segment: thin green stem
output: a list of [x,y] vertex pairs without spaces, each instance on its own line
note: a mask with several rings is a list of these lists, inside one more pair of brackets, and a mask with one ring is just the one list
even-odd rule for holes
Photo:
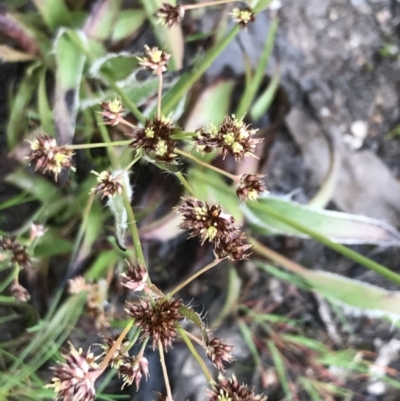
[[122,194],[125,207],[128,215],[129,221],[129,226],[133,241],[136,256],[138,263],[142,266],[146,266],[145,260],[142,249],[141,244],[139,233],[137,226],[135,217],[126,188],[124,188]]
[[129,97],[112,79],[107,76],[105,76],[105,80],[106,79],[109,86],[120,96],[124,103],[129,109],[135,117],[136,119],[142,123],[144,123],[146,119],[145,118],[136,105]]
[[213,378],[204,361],[198,353],[197,351],[188,337],[188,336],[183,328],[179,325],[178,324],[177,329],[177,330],[181,337],[183,339],[187,346],[189,350],[196,360],[201,368],[206,378],[209,383],[213,382]]
[[235,0],[215,0],[217,1],[212,1],[204,2],[196,4],[183,5],[182,8],[185,10],[189,10],[194,9],[211,6],[235,2]]
[[161,111],[162,95],[163,77],[163,75],[161,69],[158,73],[159,81],[158,89],[157,108],[157,118],[160,119],[161,117]]
[[84,144],[66,145],[65,147],[69,149],[86,149],[93,148],[110,147],[123,146],[127,145],[132,141],[130,140],[126,140],[122,141],[117,141],[105,143],[105,142],[100,143]]
[[[140,330],[138,329],[135,334],[131,341],[130,342],[127,348],[127,351],[131,349],[134,346],[138,339],[140,334]],[[147,338],[146,340],[146,345],[147,343]]]
[[[138,357],[142,357],[144,355],[145,349],[149,340],[150,340],[150,337],[146,337],[148,338],[145,338],[143,342],[140,350],[138,354]],[[138,332],[139,334],[139,331]]]
[[239,178],[238,177],[227,172],[223,170],[209,164],[198,159],[194,156],[180,149],[176,148],[175,148],[174,152],[203,166],[207,168],[217,172],[229,178],[235,182],[238,182]]
[[142,155],[139,154],[136,158],[135,158],[120,172],[116,178],[118,178],[122,177],[123,174],[130,170],[133,165],[135,164],[141,159]]
[[255,202],[252,207],[266,213],[287,225],[300,231],[330,248],[350,259],[372,270],[395,283],[400,285],[400,275],[395,273],[384,266],[358,253],[343,245],[334,242],[323,235],[287,217],[276,211],[272,208],[264,204]]
[[221,262],[222,259],[215,259],[214,261],[207,265],[191,276],[186,280],[182,283],[180,284],[166,295],[166,298],[170,298],[195,279]]
[[160,356],[160,361],[162,368],[167,394],[167,399],[168,401],[172,401],[173,400],[172,395],[168,374],[165,361],[163,346],[162,345],[161,340],[159,340],[158,343],[159,352]]
[[[103,124],[102,123],[100,116],[96,113],[95,112],[95,117],[97,121],[100,133],[105,144],[106,143],[112,143],[112,142],[107,129],[105,125]],[[110,159],[111,164],[115,170],[120,168],[119,162],[116,156],[113,148],[108,147],[107,151]]]
[[181,172],[178,172],[174,174],[176,175],[176,176],[181,183],[192,196],[194,196],[194,191],[190,184],[189,183],[186,179]]

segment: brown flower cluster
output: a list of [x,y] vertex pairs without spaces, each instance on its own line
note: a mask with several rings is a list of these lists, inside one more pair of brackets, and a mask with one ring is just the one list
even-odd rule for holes
[[255,201],[258,195],[266,191],[266,188],[263,181],[264,176],[261,174],[242,174],[238,183],[236,191],[237,196],[243,201],[248,201],[246,200]]
[[113,176],[112,172],[108,170],[109,171],[104,171],[100,173],[94,171],[90,171],[97,176],[98,185],[91,189],[90,193],[97,193],[101,194],[102,200],[106,196],[114,197],[116,194],[120,195],[123,190],[123,185],[121,181],[122,175]]
[[71,167],[71,159],[73,155],[73,151],[64,146],[57,146],[56,141],[57,140],[46,134],[41,135],[35,140],[31,142],[31,152],[28,157],[33,165],[34,165],[35,171],[39,171],[43,173],[52,172],[56,181],[63,168],[67,168]]
[[150,301],[140,300],[139,304],[128,303],[126,311],[129,315],[135,319],[135,325],[141,329],[141,341],[151,336],[152,340],[153,349],[155,349],[160,341],[164,349],[171,347],[173,342],[177,335],[176,329],[178,320],[184,318],[180,312],[181,305],[181,300],[170,300],[158,299],[151,303]]
[[247,27],[250,22],[254,22],[255,18],[255,14],[254,13],[250,7],[245,7],[243,8],[234,8],[232,11],[231,15],[234,21],[238,23],[242,28],[247,28]]
[[30,298],[30,295],[27,289],[18,283],[20,282],[14,282],[11,287],[11,293],[12,295],[17,301],[22,302],[28,302]]
[[183,204],[176,208],[177,212],[182,215],[183,220],[179,227],[190,232],[190,237],[200,237],[202,245],[206,241],[214,242],[214,252],[217,257],[221,259],[228,257],[233,260],[245,259],[250,255],[245,252],[250,249],[250,245],[244,243],[245,235],[234,225],[235,221],[231,215],[222,213],[220,205],[216,204],[210,207],[206,202],[203,202],[193,197],[188,197],[183,199]]
[[141,266],[140,264],[136,265],[131,265],[127,259],[126,261],[127,267],[127,271],[121,274],[122,280],[122,285],[133,291],[142,291],[146,287],[147,283],[148,273],[145,267]]
[[230,354],[234,346],[226,344],[219,338],[214,338],[209,340],[207,344],[206,354],[208,358],[212,361],[215,366],[216,367],[221,370],[224,370],[224,361],[230,363],[236,359]]
[[151,48],[145,44],[145,51],[143,57],[137,57],[139,64],[149,71],[153,71],[154,74],[160,74],[167,70],[167,65],[171,55],[156,47]]
[[[129,352],[128,354],[130,343],[129,341],[125,341],[120,344],[114,352],[112,356],[110,366],[117,369],[124,363],[125,358],[129,358]],[[105,351],[99,356],[102,357],[108,354],[108,353],[114,345],[119,336],[118,334],[113,337],[104,337],[104,343],[98,345]]]
[[30,257],[27,252],[26,247],[21,244],[16,239],[8,237],[4,238],[5,237],[0,237],[0,250],[5,251],[10,251],[12,255],[11,262],[16,263],[20,266],[21,269],[28,268],[31,266],[31,261]]
[[215,384],[213,389],[208,391],[208,396],[210,401],[220,401],[224,400],[228,401],[266,401],[267,397],[261,394],[257,395],[245,385],[239,383],[234,374],[229,380],[221,375],[218,378],[219,382]]
[[132,357],[124,358],[124,362],[118,369],[118,373],[120,377],[122,377],[124,383],[122,388],[126,385],[131,385],[135,380],[136,388],[139,391],[139,387],[142,377],[145,376],[146,380],[149,375],[149,364],[147,358],[140,356],[134,356]]
[[163,3],[161,7],[157,10],[157,15],[162,25],[168,25],[168,27],[172,27],[173,25],[178,24],[181,22],[184,17],[185,11],[183,7],[179,5],[175,6],[170,5],[172,4],[167,3]]
[[120,98],[115,98],[114,100],[110,100],[106,102],[102,102],[100,105],[102,111],[98,113],[101,114],[103,118],[104,124],[107,125],[115,126],[119,124],[123,118],[124,108]]
[[78,352],[70,343],[70,352],[65,356],[65,363],[59,363],[59,366],[53,367],[54,375],[52,379],[52,383],[45,386],[47,388],[53,388],[56,394],[57,399],[65,401],[93,401],[95,398],[95,390],[94,383],[97,377],[97,365],[95,362],[95,358],[89,349],[85,354],[80,348]]
[[137,150],[152,154],[155,158],[155,160],[171,163],[175,162],[176,155],[173,153],[176,145],[176,140],[171,139],[171,135],[177,132],[177,129],[171,120],[162,116],[161,118],[154,118],[153,121],[146,120],[144,128],[136,128],[133,133],[133,140],[129,146]]
[[257,130],[258,129],[249,129],[249,125],[245,124],[242,119],[238,119],[233,115],[231,116],[226,116],[218,128],[212,125],[207,131],[203,128],[196,131],[195,141],[199,150],[200,151],[208,153],[218,148],[222,148],[222,154],[224,159],[228,153],[233,155],[236,161],[240,161],[247,156],[254,156],[254,152],[257,144],[261,142],[261,140],[253,137]]

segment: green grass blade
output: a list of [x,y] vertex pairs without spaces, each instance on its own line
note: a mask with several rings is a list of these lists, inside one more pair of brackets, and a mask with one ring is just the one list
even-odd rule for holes
[[275,40],[276,33],[278,26],[278,19],[272,19],[267,39],[255,72],[250,82],[250,85],[247,86],[235,114],[240,118],[244,116],[250,109],[259,88],[264,77],[266,67],[270,58]]
[[34,0],[35,4],[42,16],[45,22],[51,31],[54,31],[58,28],[64,26],[69,26],[71,23],[71,14],[64,1],[62,0]]

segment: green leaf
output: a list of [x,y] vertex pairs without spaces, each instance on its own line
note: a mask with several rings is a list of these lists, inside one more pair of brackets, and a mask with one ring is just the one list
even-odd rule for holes
[[179,310],[182,315],[186,318],[192,322],[201,330],[203,338],[203,341],[206,342],[208,338],[208,333],[206,325],[203,322],[201,318],[197,312],[195,312],[193,308],[183,305]]
[[271,105],[273,101],[274,97],[279,86],[280,79],[280,75],[278,70],[277,70],[269,84],[266,89],[256,100],[250,110],[250,114],[252,121],[257,121],[264,115]]
[[82,77],[84,64],[86,57],[82,49],[86,44],[86,39],[81,33],[66,29],[61,29],[58,34],[54,44],[54,50],[56,62],[56,90],[54,110],[54,116],[57,134],[57,140],[59,144],[66,144],[71,143],[75,132],[76,118],[77,111],[79,104],[79,89]]
[[23,140],[24,134],[28,129],[27,119],[25,118],[27,108],[38,85],[39,69],[40,63],[36,63],[28,69],[24,75],[14,99],[10,108],[11,111],[9,121],[7,127],[7,135],[8,147],[12,149]]
[[42,16],[45,22],[52,32],[53,31],[62,26],[69,26],[71,23],[71,15],[69,10],[63,0],[33,0],[35,4]]
[[34,257],[47,257],[60,254],[66,254],[70,252],[73,248],[73,244],[68,240],[61,238],[55,230],[49,229],[40,240],[36,246],[34,252]]
[[115,24],[114,29],[111,35],[111,41],[116,42],[133,37],[139,30],[144,23],[146,19],[146,14],[144,10],[137,9],[135,10],[124,10],[119,13],[119,17]]
[[97,41],[104,41],[110,38],[114,29],[116,23],[119,17],[122,3],[122,0],[104,0],[96,3],[84,26],[83,30],[88,38]]
[[[333,302],[338,303],[345,308],[350,313],[358,315],[365,315],[371,317],[377,317],[388,316],[389,318],[398,319],[400,315],[400,292],[388,291],[373,285],[356,280],[351,279],[329,272],[306,269],[297,264],[297,267],[290,270],[302,279],[311,289],[316,291]],[[269,266],[261,262],[257,262],[256,266],[262,270],[269,271]],[[288,265],[279,264],[288,270]]]
[[265,196],[259,198],[258,202],[248,202],[243,208],[244,212],[252,227],[257,232],[265,235],[274,234],[284,234],[307,238],[309,237],[306,233],[287,224],[268,213],[267,208],[271,208],[275,212],[299,224],[310,227],[316,232],[336,242],[348,244],[374,244],[386,246],[400,244],[400,235],[395,228],[384,222],[374,219],[362,216],[349,214],[333,211],[328,211],[314,208],[271,196]]
[[165,115],[169,114],[176,107],[183,96],[194,84],[211,65],[211,64],[236,36],[240,29],[239,26],[235,26],[227,35],[208,52],[202,61],[194,66],[191,72],[183,75],[176,84],[166,95],[163,99],[162,112]]
[[40,75],[38,92],[37,97],[38,95],[38,110],[42,127],[45,132],[50,135],[54,137],[55,133],[55,129],[54,125],[52,112],[49,104],[47,96],[46,83],[46,72],[47,72],[46,68],[43,68]]
[[261,83],[264,78],[265,70],[272,52],[273,47],[278,26],[278,19],[272,19],[267,39],[255,72],[254,76],[251,78],[250,83],[246,88],[239,105],[235,113],[240,119],[249,111],[254,100]]

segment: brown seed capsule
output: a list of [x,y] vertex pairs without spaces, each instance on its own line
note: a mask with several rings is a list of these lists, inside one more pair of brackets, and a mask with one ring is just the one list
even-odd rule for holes
[[239,383],[234,375],[228,379],[219,374],[218,383],[214,384],[213,388],[212,390],[208,390],[207,394],[210,401],[220,401],[224,400],[235,401],[266,401],[267,397],[261,394],[257,395],[245,385]]
[[168,27],[172,27],[172,26],[181,22],[184,17],[185,11],[183,7],[179,5],[175,6],[170,5],[172,4],[167,3],[163,3],[162,7],[159,8],[157,12],[157,16],[159,17],[160,21],[163,25],[168,25]]
[[231,14],[230,14],[235,22],[239,23],[239,25],[243,28],[247,28],[247,27],[250,22],[254,22],[255,18],[255,15],[251,8],[247,7],[243,8],[235,8],[233,9]]
[[148,361],[145,357],[141,356],[134,357],[126,357],[123,362],[118,368],[118,372],[119,376],[123,378],[123,384],[122,388],[126,385],[131,385],[135,381],[137,391],[139,388],[140,382],[143,376],[148,377],[149,375],[149,365]]
[[240,177],[240,182],[238,183],[236,193],[241,200],[244,201],[250,200],[251,201],[255,201],[258,195],[267,190],[263,181],[263,175],[259,174],[241,174]]
[[31,261],[30,257],[27,252],[26,247],[20,244],[16,239],[8,237],[4,238],[5,237],[0,237],[0,249],[4,251],[10,251],[12,255],[11,262],[16,263],[20,266],[21,269],[29,268],[31,265]]
[[211,360],[216,367],[221,370],[224,370],[224,361],[230,363],[235,359],[231,354],[233,346],[224,343],[221,339],[217,338],[213,338],[208,342],[206,352],[207,357]]
[[127,267],[127,271],[121,274],[122,280],[122,285],[133,291],[142,291],[146,286],[148,275],[146,268],[140,265],[141,264],[136,265],[132,265],[126,260]]
[[114,126],[118,125],[123,117],[124,109],[122,102],[119,98],[115,98],[114,100],[110,100],[106,102],[102,102],[100,105],[102,111],[98,113],[101,114],[103,118],[104,124]]
[[100,193],[102,200],[106,196],[114,197],[115,195],[119,195],[123,192],[122,175],[117,175],[114,177],[111,171],[105,171],[98,173],[92,170],[91,172],[97,176],[98,185],[90,190],[90,193]]
[[180,314],[181,300],[169,300],[157,299],[153,305],[148,301],[142,300],[137,304],[128,303],[126,311],[129,315],[135,319],[135,326],[139,327],[142,333],[141,338],[142,341],[152,335],[153,343],[153,350],[157,347],[159,340],[164,348],[172,347],[172,343],[177,336],[176,329],[178,321],[184,317]]
[[220,238],[216,243],[214,249],[214,254],[220,259],[228,258],[234,261],[246,259],[252,254],[247,252],[251,247],[251,245],[244,242],[246,237],[244,233],[238,230],[232,232],[227,235]]

